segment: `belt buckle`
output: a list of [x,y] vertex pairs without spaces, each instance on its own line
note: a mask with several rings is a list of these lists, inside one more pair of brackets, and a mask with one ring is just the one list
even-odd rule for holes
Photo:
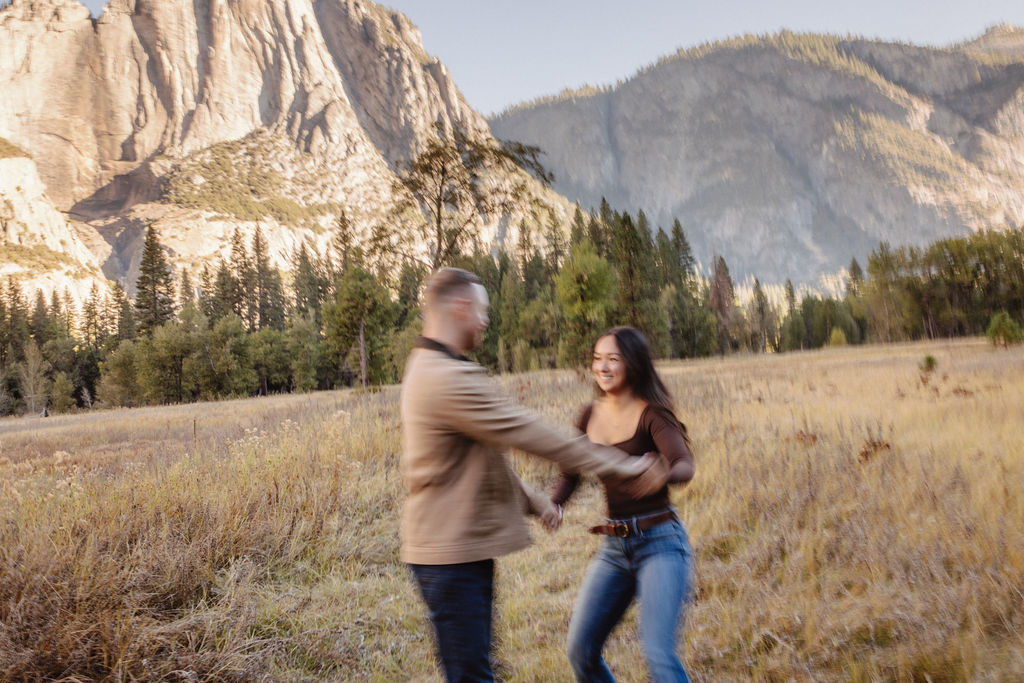
[[629,524],[626,522],[614,522],[612,526],[615,533],[615,536],[624,538],[629,536]]

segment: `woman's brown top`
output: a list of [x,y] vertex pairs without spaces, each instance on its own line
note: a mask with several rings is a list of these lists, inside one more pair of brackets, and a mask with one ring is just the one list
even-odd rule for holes
[[[634,435],[630,439],[611,445],[633,456],[640,457],[649,452],[656,451],[666,458],[670,468],[677,462],[690,456],[683,426],[673,415],[664,409],[649,405],[643,411]],[[671,505],[667,485],[655,494],[639,499],[632,498],[618,486],[620,480],[610,477],[601,477],[605,490],[609,518],[622,519],[645,515],[667,509]],[[580,482],[580,475],[563,473],[556,486],[552,499],[557,505],[564,505],[570,498]],[[577,422],[577,428],[585,434],[593,409],[593,404],[588,404],[583,410]]]

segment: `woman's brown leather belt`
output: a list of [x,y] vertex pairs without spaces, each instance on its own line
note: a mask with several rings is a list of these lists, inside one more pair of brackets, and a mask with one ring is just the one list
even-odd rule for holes
[[670,510],[661,513],[624,520],[610,520],[608,524],[594,526],[589,529],[589,533],[621,537],[628,537],[650,529],[659,524],[677,518],[674,511]]

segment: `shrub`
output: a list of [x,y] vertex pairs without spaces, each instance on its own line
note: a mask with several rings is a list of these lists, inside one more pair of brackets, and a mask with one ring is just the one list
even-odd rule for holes
[[993,315],[989,323],[986,334],[993,346],[1000,345],[1006,348],[1011,344],[1015,344],[1022,341],[1022,333],[1020,325],[1005,311],[1001,311]]
[[837,326],[832,328],[829,343],[830,346],[843,346],[847,345],[847,338],[845,332],[839,327]]
[[926,354],[919,366],[920,371],[927,374],[933,372],[937,366],[937,360],[932,354]]

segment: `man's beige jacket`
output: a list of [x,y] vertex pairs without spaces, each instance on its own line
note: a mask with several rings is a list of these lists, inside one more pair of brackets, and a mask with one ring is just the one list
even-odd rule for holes
[[415,348],[409,357],[401,390],[401,409],[405,440],[401,464],[406,493],[401,520],[401,558],[411,564],[452,564],[489,559],[527,547],[531,543],[525,514],[542,512],[548,497],[524,484],[505,460],[508,449],[514,447],[554,461],[567,471],[609,475],[631,473],[630,456],[616,449],[593,444],[584,436],[571,437],[545,424],[539,417],[503,396],[482,367],[439,348]]

